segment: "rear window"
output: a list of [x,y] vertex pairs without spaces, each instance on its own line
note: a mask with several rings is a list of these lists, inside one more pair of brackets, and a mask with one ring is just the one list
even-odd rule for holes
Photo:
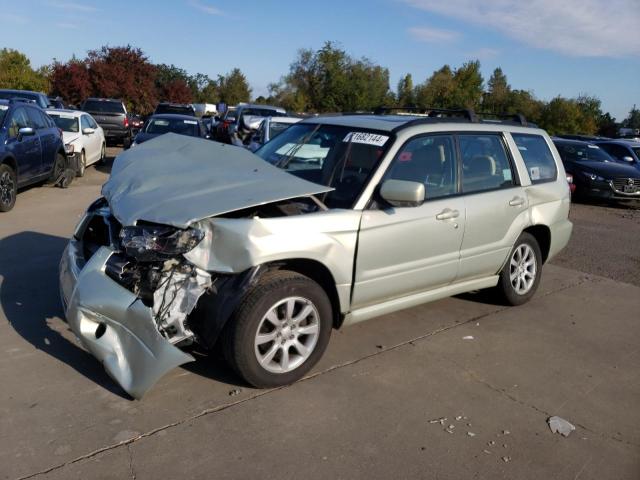
[[186,106],[159,105],[158,105],[154,113],[157,114],[178,114],[191,116],[195,116],[195,111],[192,107]]
[[125,113],[124,107],[121,103],[117,102],[105,101],[101,101],[87,100],[83,105],[83,110],[87,111],[103,113]]
[[511,133],[525,164],[530,178],[533,184],[555,181],[557,177],[557,169],[555,161],[547,143],[543,137],[539,135],[527,134],[521,134]]
[[160,118],[152,118],[146,128],[145,132],[149,134],[163,134],[171,132],[174,133],[191,136],[199,136],[199,129],[198,122],[195,120]]

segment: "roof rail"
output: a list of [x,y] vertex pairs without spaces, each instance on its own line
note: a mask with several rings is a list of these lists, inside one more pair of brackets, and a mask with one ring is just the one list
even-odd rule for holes
[[389,113],[402,111],[425,115],[431,118],[451,117],[460,116],[464,117],[469,121],[474,123],[478,122],[478,118],[473,109],[468,108],[446,109],[442,108],[420,107],[389,107],[383,106],[375,109],[374,114],[379,115],[389,114]]
[[519,113],[514,114],[502,113],[478,112],[477,116],[488,117],[494,117],[500,120],[506,120],[515,122],[523,126],[530,126],[526,119],[524,115]]

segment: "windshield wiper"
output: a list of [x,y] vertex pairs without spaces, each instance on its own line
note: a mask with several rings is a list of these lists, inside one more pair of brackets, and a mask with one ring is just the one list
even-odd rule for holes
[[319,123],[313,130],[303,137],[301,141],[294,146],[292,148],[289,152],[286,157],[281,158],[275,165],[277,168],[285,169],[303,145],[305,145],[318,130],[322,126]]

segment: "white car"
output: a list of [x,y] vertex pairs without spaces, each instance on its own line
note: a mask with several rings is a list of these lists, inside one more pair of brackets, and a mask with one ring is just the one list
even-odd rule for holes
[[254,152],[263,145],[288,128],[289,126],[302,120],[302,118],[294,117],[266,117],[260,124],[256,131],[251,138],[251,140],[247,148],[251,151]]
[[106,143],[103,129],[97,123],[91,115],[85,112],[73,110],[49,109],[46,112],[63,132],[63,138],[67,155],[75,161],[77,176],[83,176],[87,166],[99,162],[105,158]]

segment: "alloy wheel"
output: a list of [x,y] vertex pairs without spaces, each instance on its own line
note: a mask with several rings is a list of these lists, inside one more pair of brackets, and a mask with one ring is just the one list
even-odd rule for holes
[[520,295],[524,295],[530,291],[536,279],[537,269],[535,254],[534,250],[527,244],[523,243],[515,249],[510,260],[510,282],[515,292]]
[[0,177],[0,202],[4,205],[11,205],[15,189],[15,184],[11,174],[7,171],[4,171]]
[[297,368],[307,360],[315,349],[318,341],[320,330],[319,314],[317,309],[311,301],[302,297],[288,297],[279,301],[270,308],[261,320],[256,331],[254,343],[256,357],[261,367],[272,373],[287,373]]

